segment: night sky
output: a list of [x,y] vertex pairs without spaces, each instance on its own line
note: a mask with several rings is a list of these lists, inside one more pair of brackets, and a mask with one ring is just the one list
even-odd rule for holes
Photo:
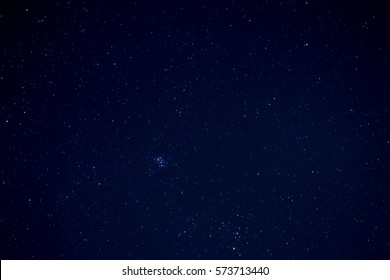
[[355,1],[86,1],[6,1],[0,5],[0,259],[390,259],[390,2],[377,0]]

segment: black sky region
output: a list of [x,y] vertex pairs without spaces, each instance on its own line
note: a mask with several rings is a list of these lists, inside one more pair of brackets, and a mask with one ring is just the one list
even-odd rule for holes
[[390,81],[389,77],[390,31],[390,5],[388,1],[238,1],[5,1],[0,4],[0,255],[3,259],[390,259]]

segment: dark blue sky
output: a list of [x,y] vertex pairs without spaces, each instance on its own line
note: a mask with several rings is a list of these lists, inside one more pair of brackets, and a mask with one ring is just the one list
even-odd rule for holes
[[390,82],[389,78],[390,30],[390,5],[383,0],[363,1],[129,1],[3,1],[0,8],[0,258],[5,259],[389,259],[390,255]]

